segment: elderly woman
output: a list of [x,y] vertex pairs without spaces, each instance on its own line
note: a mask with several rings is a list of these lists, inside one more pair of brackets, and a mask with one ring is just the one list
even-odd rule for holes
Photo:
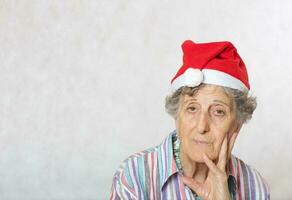
[[256,107],[256,99],[248,95],[250,87],[246,67],[234,46],[229,42],[195,43],[188,40],[182,44],[183,54],[183,64],[171,82],[173,93],[166,97],[166,111],[174,118],[176,130],[169,134],[160,145],[135,154],[126,159],[114,175],[110,199],[184,199],[225,200],[265,200],[270,198],[269,188],[259,173],[241,160],[231,154],[235,142],[242,125],[250,119]]

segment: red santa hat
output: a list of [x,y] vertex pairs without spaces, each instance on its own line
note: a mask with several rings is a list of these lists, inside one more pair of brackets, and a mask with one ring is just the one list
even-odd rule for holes
[[207,84],[211,84],[237,89],[241,91],[249,91],[250,88],[247,71],[244,63],[233,44],[227,41],[206,43],[194,43],[193,41],[187,40],[182,44],[183,56],[183,64],[174,77],[171,81],[171,87],[173,92],[183,86],[195,87],[203,83]]

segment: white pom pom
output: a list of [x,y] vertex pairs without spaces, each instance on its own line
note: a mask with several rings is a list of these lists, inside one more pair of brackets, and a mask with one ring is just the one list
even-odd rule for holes
[[183,77],[184,75],[184,84],[185,86],[194,87],[200,85],[203,81],[204,77],[202,71],[198,70],[200,69],[189,68],[184,72]]

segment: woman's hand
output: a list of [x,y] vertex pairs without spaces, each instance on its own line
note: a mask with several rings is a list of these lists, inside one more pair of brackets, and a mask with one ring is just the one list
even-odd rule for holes
[[238,133],[233,133],[228,143],[227,136],[225,137],[221,147],[217,164],[213,163],[213,162],[205,153],[203,157],[205,163],[209,169],[207,177],[204,183],[200,183],[193,179],[186,176],[182,177],[183,182],[190,188],[199,196],[205,200],[231,200],[231,199],[228,187],[228,177],[226,173],[226,167],[227,159],[230,158],[231,152],[236,138]]

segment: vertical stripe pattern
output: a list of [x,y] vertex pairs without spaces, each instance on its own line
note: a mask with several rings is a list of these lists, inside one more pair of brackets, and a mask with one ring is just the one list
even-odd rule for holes
[[[174,132],[170,133],[160,145],[141,152],[136,153],[126,159],[121,165],[116,172],[113,179],[110,196],[111,200],[131,199],[146,200],[196,200],[190,189],[184,185],[178,173],[178,169],[174,160],[172,146],[172,135],[176,133]],[[234,199],[239,200],[266,200],[270,199],[270,195],[269,188],[266,182],[257,171],[234,156],[232,156],[228,163],[228,175],[231,176],[229,186],[230,192],[235,193]]]

